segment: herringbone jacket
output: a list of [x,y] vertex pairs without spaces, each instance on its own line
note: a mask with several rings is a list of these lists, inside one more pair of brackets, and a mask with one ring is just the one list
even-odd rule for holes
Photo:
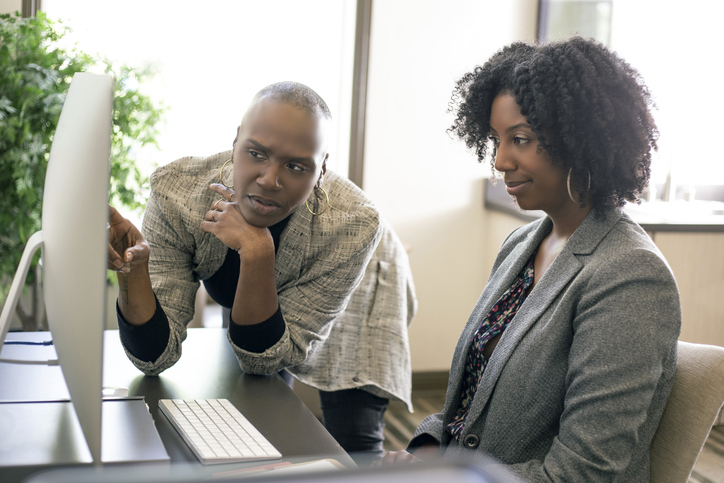
[[[254,374],[271,374],[284,368],[302,382],[325,391],[360,388],[379,396],[400,400],[410,405],[411,373],[407,328],[416,310],[416,301],[407,255],[398,238],[363,192],[348,180],[328,170],[322,185],[329,194],[329,209],[315,217],[303,206],[293,213],[280,239],[276,257],[276,283],[280,305],[286,324],[285,332],[277,343],[262,353],[247,352],[230,342],[243,371]],[[193,317],[195,296],[200,282],[214,274],[223,263],[228,249],[220,240],[200,228],[203,216],[218,196],[208,188],[210,184],[218,181],[220,167],[230,156],[230,151],[205,158],[184,158],[157,169],[151,179],[151,193],[143,223],[143,232],[152,249],[149,267],[154,291],[169,320],[171,332],[167,348],[155,362],[144,362],[127,353],[132,362],[146,374],[155,375],[173,365],[181,355],[181,344],[187,335],[186,326]],[[313,191],[308,201],[315,213],[321,211],[325,202]]]

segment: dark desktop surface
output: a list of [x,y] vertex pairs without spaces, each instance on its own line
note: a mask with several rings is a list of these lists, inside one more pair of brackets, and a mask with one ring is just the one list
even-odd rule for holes
[[[170,461],[93,465],[65,387],[51,346],[35,352],[32,358],[43,363],[21,364],[23,350],[4,348],[0,362],[0,380],[7,382],[0,391],[0,432],[9,451],[0,456],[0,482],[28,481],[33,483],[56,482],[146,482],[151,483],[212,481],[290,481],[332,483],[380,482],[417,483],[452,481],[463,483],[513,483],[521,481],[498,465],[489,466],[492,461],[478,455],[470,460],[436,460],[417,464],[378,468],[357,468],[352,460],[279,376],[252,376],[242,372],[226,338],[226,329],[190,329],[183,347],[183,355],[176,365],[156,377],[143,376],[130,362],[122,349],[117,331],[105,331],[104,336],[103,388],[128,388],[128,402],[146,404]],[[170,423],[158,409],[158,400],[163,398],[227,398],[256,426],[283,455],[281,460],[215,465],[201,465]],[[7,459],[27,451],[16,451],[24,443],[22,434],[12,442],[5,437],[8,424],[26,429],[27,434],[45,432],[35,453],[46,451],[41,464],[20,464]],[[47,340],[51,336],[48,332],[16,333],[8,334],[8,339]],[[7,419],[23,405],[28,405],[20,420],[9,423]],[[104,448],[107,444],[106,406],[123,400],[106,400],[104,404]],[[286,466],[279,471],[258,472],[257,467]],[[321,468],[317,465],[322,459],[333,463]],[[44,412],[49,413],[41,418],[34,417]],[[27,402],[28,398],[45,402]],[[49,418],[54,420],[49,424],[42,423]]]
[[228,398],[267,438],[284,456],[295,457],[313,454],[335,455],[343,465],[355,466],[351,459],[289,387],[278,375],[258,376],[243,373],[226,337],[226,329],[188,329],[188,336],[183,345],[183,355],[176,364],[157,377],[144,376],[128,361],[120,343],[117,331],[106,331],[103,381],[104,387],[128,387],[130,396],[143,395],[172,461],[197,461],[193,454],[158,408],[158,400],[166,398],[195,399]]
[[[143,463],[148,472],[153,466],[190,468],[203,478],[215,473],[258,466],[259,462],[202,466],[180,436],[158,408],[158,400],[164,398],[200,399],[228,398],[265,436],[283,455],[282,461],[299,462],[327,457],[353,469],[356,465],[277,373],[270,376],[254,376],[243,373],[226,338],[226,329],[189,329],[181,360],[157,377],[144,376],[129,361],[120,343],[118,331],[105,331],[104,339],[103,387],[128,388],[129,399],[138,402],[134,397],[143,397],[170,461],[161,463]],[[5,457],[0,453],[0,481],[20,481],[31,474],[57,466],[78,465],[89,468],[88,453],[58,365],[46,361],[54,357],[52,347],[39,357],[40,364],[17,360],[18,349],[7,350],[5,345],[0,362],[0,432],[6,436],[11,428],[17,439],[10,441],[4,436]],[[50,333],[16,333],[8,334],[8,339],[50,339]],[[135,470],[138,465],[121,463],[109,466],[121,472]],[[28,455],[27,460],[18,460],[17,455]],[[104,416],[104,439],[108,436]],[[32,416],[39,413],[47,413],[41,418]]]

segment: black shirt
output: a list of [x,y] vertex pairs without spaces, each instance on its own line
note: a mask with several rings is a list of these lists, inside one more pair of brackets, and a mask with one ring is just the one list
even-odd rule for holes
[[[117,316],[120,336],[124,345],[132,355],[141,360],[150,362],[156,360],[163,352],[167,346],[170,333],[169,323],[166,315],[156,298],[156,309],[154,315],[146,324],[135,326],[127,323],[117,307]],[[285,322],[279,306],[276,312],[268,319],[260,323],[252,325],[237,325],[231,319],[229,325],[229,335],[234,344],[247,351],[257,353],[263,352],[281,339],[285,329]],[[213,300],[223,307],[230,309],[233,305],[240,269],[240,260],[237,251],[229,248],[223,264],[217,272],[203,282],[206,289]],[[273,240],[276,254],[280,238],[289,221],[288,217],[269,228]]]

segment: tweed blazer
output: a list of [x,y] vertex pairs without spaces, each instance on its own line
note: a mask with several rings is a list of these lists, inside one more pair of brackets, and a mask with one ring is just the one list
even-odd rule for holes
[[[279,302],[286,324],[284,334],[278,342],[262,353],[247,352],[230,342],[243,371],[253,374],[271,374],[285,368],[302,382],[325,391],[360,388],[377,395],[403,401],[410,407],[411,373],[407,328],[416,310],[416,302],[408,258],[400,241],[363,192],[351,182],[328,170],[322,184],[329,195],[329,209],[315,217],[303,206],[294,212],[280,238],[275,261],[275,276]],[[195,297],[200,281],[212,276],[222,265],[228,249],[217,237],[201,230],[201,221],[217,196],[208,186],[219,180],[219,169],[231,155],[229,151],[205,158],[184,158],[157,169],[151,177],[151,194],[143,222],[143,232],[152,249],[149,267],[153,289],[168,318],[171,330],[167,348],[155,362],[141,361],[126,351],[132,362],[147,375],[155,375],[173,365],[180,357],[187,324],[193,318]],[[322,211],[325,201],[314,191],[307,201],[315,212]]]
[[491,455],[528,481],[606,482],[649,482],[649,456],[651,442],[669,396],[676,369],[676,348],[681,322],[679,292],[667,262],[644,231],[621,210],[609,210],[596,217],[594,211],[584,220],[525,300],[498,343],[481,378],[460,443],[443,430],[458,409],[465,362],[477,326],[516,277],[553,226],[548,217],[515,230],[503,244],[485,288],[472,313],[455,350],[443,412],[426,418],[419,426],[410,445],[410,451],[428,435],[438,441],[445,455],[474,451]]

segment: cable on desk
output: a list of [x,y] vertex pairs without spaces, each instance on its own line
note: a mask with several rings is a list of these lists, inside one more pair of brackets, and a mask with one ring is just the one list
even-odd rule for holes
[[53,341],[52,340],[42,341],[20,341],[14,340],[8,341],[7,339],[4,343],[4,345],[27,345],[48,346],[53,345]]

